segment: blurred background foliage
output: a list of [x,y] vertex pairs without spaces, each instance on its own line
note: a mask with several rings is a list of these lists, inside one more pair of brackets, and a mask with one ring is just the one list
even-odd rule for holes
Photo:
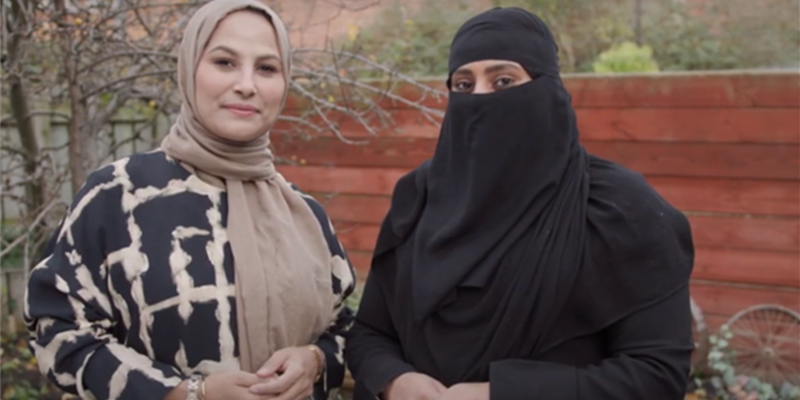
[[[650,72],[656,64],[661,71],[715,70],[751,68],[796,68],[800,66],[800,0],[492,0],[488,1],[444,0],[411,6],[398,1],[384,7],[371,25],[351,27],[346,38],[341,38],[338,43],[405,73],[417,76],[440,76],[446,74],[450,41],[457,28],[469,17],[492,6],[518,6],[534,12],[542,18],[552,30],[558,44],[562,72]],[[651,60],[642,62],[641,56]],[[596,71],[595,65],[603,65]]]

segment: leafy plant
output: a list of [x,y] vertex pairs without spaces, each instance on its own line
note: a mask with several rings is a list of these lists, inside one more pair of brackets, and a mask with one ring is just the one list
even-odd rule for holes
[[592,62],[600,52],[617,42],[629,40],[635,35],[630,26],[631,17],[629,0],[608,0],[604,1],[588,0],[492,0],[493,5],[508,7],[513,6],[520,7],[538,15],[549,27],[559,48],[560,65],[562,72],[579,72],[592,70]]
[[719,39],[720,45],[725,53],[729,53],[736,58],[736,64],[744,68],[798,68],[800,64],[800,25],[797,20],[800,13],[800,0],[707,0],[701,3],[703,15],[713,16],[713,23],[711,29]]
[[655,72],[659,70],[658,64],[653,58],[653,50],[648,46],[639,46],[632,42],[627,41],[620,44],[612,46],[610,49],[600,54],[597,59],[593,64],[593,72],[602,73]]
[[[23,268],[24,251],[21,246],[18,246],[1,257],[0,260],[0,270]],[[25,232],[16,224],[4,221],[0,230],[0,243],[4,244],[11,243]],[[4,248],[6,246],[0,246]]]
[[0,339],[0,376],[2,376],[2,400],[60,400],[63,392],[48,381],[39,371],[35,358],[28,348],[25,336],[13,336],[3,335]]
[[645,29],[643,40],[654,49],[654,57],[662,70],[720,70],[736,68],[741,65],[740,61],[741,55],[738,48],[734,46],[726,46],[719,35],[712,34],[711,24],[696,16],[692,15],[685,3],[671,0],[650,7],[644,18],[643,24],[649,28]]
[[[702,3],[670,0],[644,2],[637,14],[630,0],[491,0],[492,6],[521,7],[540,16],[550,28],[559,47],[561,72],[595,72],[595,64],[600,54],[629,42],[647,45],[652,51],[652,58],[662,71],[687,70],[720,70],[757,67],[794,67],[800,65],[800,31],[796,19],[800,4],[799,0],[764,0],[770,7],[759,5],[749,0],[707,0]],[[416,8],[397,1],[376,18],[375,23],[361,29],[353,25],[343,43],[357,51],[400,71],[416,76],[440,76],[446,73],[450,42],[458,27],[471,16],[486,9],[465,0],[443,0],[438,2],[426,2]],[[637,71],[646,67],[629,66]],[[642,27],[637,33],[635,24]]]
[[761,381],[755,377],[738,374],[734,366],[735,353],[729,349],[729,343],[734,336],[727,325],[723,325],[720,329],[718,334],[710,337],[711,346],[708,356],[709,367],[719,375],[712,376],[709,380],[716,393],[716,398],[723,400],[800,400],[800,388],[789,383],[785,382],[777,388],[770,383]]

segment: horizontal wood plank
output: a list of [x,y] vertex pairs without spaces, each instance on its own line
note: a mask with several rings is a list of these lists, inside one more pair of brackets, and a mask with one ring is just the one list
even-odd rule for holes
[[794,289],[777,289],[769,287],[747,287],[731,285],[719,282],[699,281],[693,281],[691,285],[691,295],[705,314],[731,316],[748,307],[759,304],[777,304],[791,309],[800,312],[800,290]]
[[800,216],[800,181],[741,179],[724,179],[677,177],[647,176],[648,182],[666,199],[674,206],[682,210],[689,211],[782,216]]
[[[616,141],[658,141],[748,143],[779,143],[796,144],[800,142],[800,108],[752,108],[730,109],[674,108],[580,108],[576,110],[579,131],[583,140]],[[403,109],[391,111],[391,120],[384,124],[374,121],[368,121],[371,132],[360,122],[347,115],[327,114],[326,118],[335,124],[344,137],[353,140],[366,140],[381,137],[437,139],[440,133],[438,118],[432,122],[418,110]],[[294,125],[282,121],[277,127],[277,131],[293,132]],[[312,115],[305,119],[323,127],[324,122]],[[335,137],[331,131],[318,134],[322,137]]]
[[707,73],[681,73],[675,74],[663,73],[648,75],[616,75],[612,76],[592,74],[566,76],[564,80],[567,90],[571,92],[574,106],[579,107],[708,107],[712,108],[729,107],[800,107],[800,75],[796,71],[770,72],[761,71],[753,72],[742,71],[720,72],[715,71]]
[[387,196],[338,195],[334,195],[311,193],[310,194],[321,201],[330,218],[338,222],[380,224],[386,216],[391,204],[391,199]]
[[387,195],[391,194],[397,181],[404,175],[408,173],[406,169],[360,168],[331,168],[315,166],[300,166],[280,165],[276,168],[284,175],[286,179],[300,187],[304,192],[324,192],[336,195],[345,193],[352,194],[375,195]]
[[346,251],[372,252],[374,250],[380,227],[376,224],[363,224],[341,223],[334,220],[333,222],[339,240]]
[[576,109],[578,125],[582,140],[625,141],[658,141],[740,143],[780,143],[795,144],[800,143],[800,108],[772,109],[749,108],[745,109],[698,109],[676,108],[657,109],[631,108]]
[[[800,216],[800,181],[772,180],[696,178],[649,176],[646,178],[656,190],[677,208],[688,211],[785,216]],[[390,196],[398,178],[408,173],[408,169],[374,168],[330,168],[315,166],[278,166],[289,179],[308,192],[332,192],[334,197],[349,194]],[[358,219],[351,222],[363,222]]]
[[727,315],[715,314],[709,313],[707,314],[703,313],[703,319],[706,323],[707,331],[709,335],[713,335],[717,333],[723,324],[727,324],[731,317],[731,315]]
[[702,246],[729,249],[767,250],[794,252],[800,251],[800,224],[798,219],[742,218],[736,217],[707,216],[688,216],[692,228],[693,240],[696,246]]
[[596,155],[619,163],[629,168],[648,176],[664,176],[724,178],[782,179],[795,181],[800,179],[800,146],[796,145],[735,144],[719,143],[712,144],[700,143],[613,142],[593,141],[584,141],[587,150]]
[[697,247],[693,274],[694,278],[706,280],[739,283],[748,283],[764,285],[800,288],[800,253],[796,252],[768,251],[757,251],[732,248],[719,248]]
[[[600,157],[615,161],[629,168],[649,176],[679,176],[719,178],[741,178],[799,180],[800,176],[800,145],[736,144],[627,142],[584,141],[587,150]],[[353,145],[344,143],[337,139],[320,137],[307,141],[276,136],[273,141],[277,154],[306,165],[337,167],[351,167],[414,168],[432,156],[437,142],[432,139],[398,138],[380,138],[372,140],[369,145]]]
[[338,167],[367,167],[414,168],[425,160],[430,158],[436,148],[436,140],[420,138],[375,138],[365,145],[359,145],[347,144],[334,137],[317,137],[310,140],[300,140],[276,134],[272,139],[276,154],[284,158],[295,160],[306,165]]
[[[562,79],[565,86],[570,93],[575,107],[701,107],[705,108],[764,107],[800,107],[800,73],[787,71],[719,71],[680,73],[663,72],[654,74],[563,74]],[[429,107],[441,107],[446,95],[445,77],[420,80],[420,86],[400,83],[389,86],[384,82],[371,83],[379,89],[373,99],[385,98],[378,103],[385,108],[409,107],[403,103],[386,99],[385,93],[389,91],[409,101]],[[300,99],[294,92],[287,103],[287,109],[291,111],[307,106],[308,102]],[[445,96],[432,96],[431,89]],[[340,90],[332,90],[331,94],[338,95]]]

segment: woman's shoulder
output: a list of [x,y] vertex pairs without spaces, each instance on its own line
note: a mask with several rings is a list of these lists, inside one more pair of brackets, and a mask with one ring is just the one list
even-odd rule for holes
[[82,190],[89,190],[104,187],[109,189],[115,187],[124,187],[130,190],[135,190],[145,188],[165,188],[171,181],[188,179],[192,174],[173,159],[169,158],[161,149],[148,152],[135,153],[129,156],[119,158],[96,169],[89,174]]
[[591,224],[614,228],[615,236],[628,238],[628,245],[636,247],[648,243],[659,246],[672,241],[687,242],[691,241],[691,229],[688,218],[682,211],[672,204],[648,182],[645,176],[614,162],[595,157],[590,160],[590,188],[588,216]]
[[609,202],[631,213],[654,213],[661,216],[664,212],[674,216],[684,215],[658,192],[648,181],[644,175],[617,163],[604,159],[593,157],[590,161],[590,197],[596,200]]
[[626,191],[633,191],[637,193],[657,194],[649,185],[644,175],[615,162],[592,155],[589,160],[590,172],[590,181],[593,189],[614,187],[618,190],[607,190],[608,194],[622,194]]
[[192,172],[185,168],[176,160],[166,155],[164,151],[160,150],[156,150],[148,152],[137,153],[123,159],[126,165],[125,174],[134,190],[141,188],[165,188],[172,182],[177,181],[185,181],[194,175]]

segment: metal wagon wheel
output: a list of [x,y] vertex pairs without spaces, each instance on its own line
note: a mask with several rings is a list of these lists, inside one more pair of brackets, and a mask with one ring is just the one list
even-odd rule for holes
[[729,347],[734,358],[734,366],[737,372],[743,374],[755,377],[762,381],[777,385],[788,382],[796,385],[800,384],[800,314],[783,306],[766,304],[749,307],[732,316],[727,324],[733,336],[730,340]]
[[692,367],[693,371],[703,370],[706,366],[706,362],[709,348],[709,335],[703,312],[699,305],[695,302],[693,298],[690,298],[690,302],[692,318],[692,332],[694,340],[695,348],[692,354]]

